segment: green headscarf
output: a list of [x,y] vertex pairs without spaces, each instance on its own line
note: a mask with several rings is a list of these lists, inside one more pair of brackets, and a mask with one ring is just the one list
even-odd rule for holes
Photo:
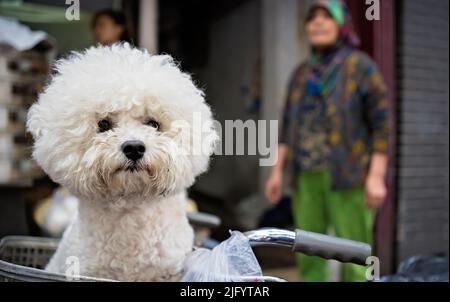
[[355,48],[359,46],[360,42],[359,38],[354,30],[352,19],[347,6],[343,0],[314,0],[309,9],[309,16],[316,8],[320,7],[325,8],[340,27],[339,38],[339,43],[344,44],[342,45],[353,47]]

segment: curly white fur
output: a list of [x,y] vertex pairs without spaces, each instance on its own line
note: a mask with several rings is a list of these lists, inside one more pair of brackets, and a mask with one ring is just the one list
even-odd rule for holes
[[[52,272],[65,273],[67,269],[66,259],[72,255],[79,259],[81,275],[132,281],[148,281],[179,280],[185,256],[192,250],[193,232],[188,223],[184,209],[185,189],[192,185],[196,177],[207,169],[210,156],[215,144],[207,144],[200,154],[193,154],[190,143],[208,137],[212,143],[217,136],[213,128],[208,126],[198,130],[193,125],[193,112],[200,116],[204,123],[212,122],[212,115],[202,93],[194,84],[189,75],[182,73],[169,56],[154,56],[125,44],[108,47],[94,47],[59,61],[56,66],[57,73],[29,112],[27,125],[35,140],[33,157],[53,180],[68,188],[80,200],[79,213],[65,233],[56,253],[46,269]],[[144,156],[139,162],[139,171],[127,171],[129,161],[121,151],[121,144],[131,140],[143,141],[146,148]],[[98,122],[106,118],[111,124],[111,131],[99,132]],[[160,131],[145,124],[150,118],[160,123]],[[183,127],[173,127],[174,122],[184,121]]]

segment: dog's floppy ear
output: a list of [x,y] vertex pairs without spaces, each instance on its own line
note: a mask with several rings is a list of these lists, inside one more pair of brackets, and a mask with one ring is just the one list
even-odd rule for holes
[[35,141],[39,139],[43,134],[45,130],[42,126],[43,124],[43,118],[40,113],[40,107],[39,103],[34,103],[31,107],[28,112],[27,119],[27,124],[26,124],[28,133],[31,133]]

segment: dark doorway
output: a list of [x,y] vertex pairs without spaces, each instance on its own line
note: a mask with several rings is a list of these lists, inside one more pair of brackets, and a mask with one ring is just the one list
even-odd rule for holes
[[376,224],[376,255],[381,259],[381,273],[384,274],[392,273],[394,269],[395,239],[395,214],[396,192],[396,178],[395,174],[396,170],[396,121],[397,117],[396,102],[396,70],[395,66],[396,48],[396,4],[395,0],[386,0],[380,1],[380,12],[381,20],[377,21],[370,21],[365,18],[366,11],[369,6],[363,1],[357,0],[347,0],[350,11],[353,17],[355,29],[361,39],[361,49],[371,55],[377,63],[383,75],[388,88],[390,104],[390,109],[391,133],[388,176],[387,180],[388,186],[388,199],[386,203],[378,213]]

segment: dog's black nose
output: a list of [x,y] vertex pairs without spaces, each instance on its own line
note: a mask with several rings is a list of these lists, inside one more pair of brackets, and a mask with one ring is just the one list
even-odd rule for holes
[[126,141],[126,142],[122,144],[122,151],[128,159],[129,159],[136,162],[137,161],[142,158],[146,150],[145,146],[143,142],[136,140],[132,140],[134,141]]

